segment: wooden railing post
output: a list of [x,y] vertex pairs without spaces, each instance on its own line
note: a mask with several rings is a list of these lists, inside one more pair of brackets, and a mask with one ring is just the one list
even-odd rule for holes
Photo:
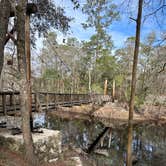
[[104,85],[104,95],[107,95],[107,86],[108,82],[106,78]]
[[56,108],[56,92],[54,95],[54,108]]
[[10,94],[10,106],[14,105],[13,104],[13,94]]
[[39,111],[38,110],[37,97],[37,93],[34,93],[34,97],[35,107],[35,111]]
[[70,102],[72,105],[72,100],[71,91],[70,94]]
[[46,93],[46,109],[48,112],[48,93]]
[[112,102],[114,102],[115,98],[115,80],[113,80],[112,91]]
[[6,94],[2,94],[2,107],[4,115],[7,115],[6,108]]

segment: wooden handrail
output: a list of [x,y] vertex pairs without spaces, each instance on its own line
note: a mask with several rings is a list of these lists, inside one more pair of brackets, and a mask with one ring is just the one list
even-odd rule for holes
[[[84,104],[93,103],[99,103],[112,100],[111,99],[111,96],[107,95],[99,94],[79,94],[63,93],[45,92],[33,92],[32,95],[32,109],[36,111],[40,110],[42,110],[38,108],[41,108],[48,111],[50,109],[56,108],[58,105],[63,106],[71,106]],[[0,107],[1,113],[6,114],[7,114],[8,110],[14,110],[15,106],[18,111],[19,109],[19,98],[20,92],[18,91],[0,91],[1,100]],[[14,101],[14,98],[16,102],[12,102]]]

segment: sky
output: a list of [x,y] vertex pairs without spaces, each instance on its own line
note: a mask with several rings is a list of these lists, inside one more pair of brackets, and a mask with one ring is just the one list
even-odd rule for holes
[[[76,10],[73,9],[73,5],[71,1],[72,0],[54,0],[54,1],[57,6],[61,6],[65,11],[67,16],[74,18],[74,20],[70,22],[70,30],[67,35],[65,35],[55,30],[58,36],[58,42],[62,44],[63,38],[72,37],[76,37],[79,41],[86,40],[88,41],[90,38],[94,33],[94,29],[92,28],[86,29],[86,30],[82,27],[81,23],[85,22],[87,17],[86,15],[82,13],[80,9]],[[116,21],[111,24],[109,28],[109,33],[111,34],[113,42],[114,42],[115,49],[123,47],[124,42],[128,37],[135,36],[136,22],[130,19],[129,20],[129,15],[123,14],[121,17],[119,21]],[[145,38],[150,32],[155,31],[156,31],[159,35],[160,31],[153,19],[150,17],[149,19],[144,22],[143,23],[141,27],[142,28],[141,35],[141,40],[144,40]],[[132,17],[136,18],[137,5],[138,1],[139,0],[133,0],[131,5],[130,11],[132,8],[132,12],[133,16]],[[38,43],[39,47],[42,47],[42,40],[39,39]],[[118,5],[123,1],[121,0],[117,0],[114,2]],[[86,0],[79,0],[80,4],[83,5],[85,1]],[[143,15],[145,15],[145,13],[143,10]]]

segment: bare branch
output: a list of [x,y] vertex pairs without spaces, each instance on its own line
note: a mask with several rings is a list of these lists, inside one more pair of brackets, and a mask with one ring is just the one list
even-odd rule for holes
[[9,40],[16,30],[15,26],[14,26],[11,31],[7,33],[5,41],[5,46]]
[[162,9],[166,7],[166,4],[164,4],[152,12],[144,16],[145,19],[150,16],[154,15],[161,10],[164,10]]
[[166,66],[166,64],[165,62],[162,68],[158,73],[160,73],[164,71]]
[[137,22],[137,19],[135,19],[131,17],[128,18],[136,22]]
[[7,33],[9,37],[14,43],[16,46],[17,41],[14,36],[14,35],[9,32]]

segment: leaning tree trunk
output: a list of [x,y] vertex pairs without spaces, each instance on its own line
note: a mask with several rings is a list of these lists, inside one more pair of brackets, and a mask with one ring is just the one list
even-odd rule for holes
[[28,162],[32,165],[36,165],[35,163],[36,161],[34,155],[34,149],[33,145],[32,136],[30,128],[30,118],[29,105],[30,81],[29,83],[27,79],[26,68],[26,62],[25,43],[25,25],[26,5],[26,0],[21,0],[23,1],[19,1],[17,8],[16,14],[17,16],[17,23],[16,27],[18,36],[17,37],[17,52],[19,59],[18,57],[19,71],[19,75],[20,95],[20,107],[22,114],[22,127],[24,143],[25,153],[25,157]]
[[10,14],[11,6],[9,0],[1,0],[0,3],[0,75],[1,77],[2,67],[3,69],[4,57],[4,49],[6,38],[7,31],[8,27],[8,23]]
[[134,56],[133,63],[132,76],[131,89],[131,93],[129,107],[129,122],[128,131],[130,134],[128,135],[128,139],[127,156],[127,166],[132,166],[132,144],[131,146],[132,138],[132,124],[134,108],[135,93],[136,85],[136,78],[137,70],[138,56],[139,52],[140,38],[141,25],[142,11],[143,0],[139,0],[138,7],[138,13],[136,21],[136,34],[135,45]]
[[141,24],[142,12],[142,8],[143,0],[139,0],[138,15],[137,14],[136,25],[136,37],[135,42],[134,57],[133,62],[132,75],[131,90],[130,100],[129,107],[129,121],[133,120],[134,104],[135,95],[136,83],[137,66],[138,60],[139,49],[140,41],[140,34]]

